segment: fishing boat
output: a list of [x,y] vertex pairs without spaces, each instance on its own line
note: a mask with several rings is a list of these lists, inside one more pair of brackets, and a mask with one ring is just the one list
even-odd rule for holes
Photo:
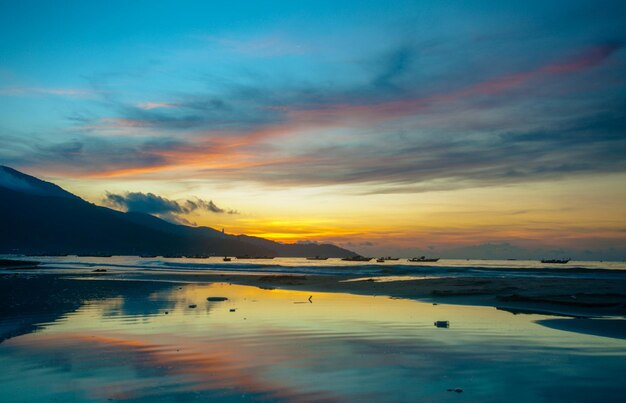
[[566,259],[545,259],[541,260],[541,263],[550,264],[565,264],[569,262],[571,260],[568,258]]
[[372,257],[365,257],[356,255],[351,257],[342,258],[342,261],[352,261],[363,262],[367,262],[373,259]]
[[377,262],[393,261],[398,261],[400,258],[388,256],[386,257],[381,257],[377,259]]
[[421,257],[408,259],[409,262],[436,262],[440,259],[438,258],[427,258],[424,256],[419,256]]
[[225,262],[230,262],[231,260],[231,258],[226,256],[223,258],[224,263]]

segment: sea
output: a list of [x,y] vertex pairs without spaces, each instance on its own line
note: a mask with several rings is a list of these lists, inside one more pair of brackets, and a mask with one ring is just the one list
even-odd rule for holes
[[406,259],[390,260],[378,264],[374,258],[369,262],[360,262],[344,261],[338,258],[330,258],[326,260],[308,260],[304,258],[242,259],[233,258],[228,262],[223,261],[223,257],[193,258],[165,258],[161,257],[145,258],[133,256],[92,257],[72,256],[42,256],[2,255],[0,258],[40,261],[39,270],[53,269],[57,272],[67,271],[71,272],[101,269],[124,272],[187,271],[265,273],[287,273],[313,275],[376,276],[463,277],[564,277],[623,278],[626,270],[626,262],[594,261],[571,261],[565,264],[546,264],[536,260],[487,260],[465,259],[441,259],[437,262],[410,262]]

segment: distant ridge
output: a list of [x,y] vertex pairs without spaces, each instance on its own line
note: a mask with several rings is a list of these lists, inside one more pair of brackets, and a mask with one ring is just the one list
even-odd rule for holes
[[329,244],[286,244],[255,237],[228,235],[209,227],[196,227],[174,224],[148,214],[133,212],[125,213],[92,204],[52,183],[41,180],[5,166],[0,166],[0,253],[48,254],[183,255],[235,255],[301,257],[310,256],[341,257],[352,256],[354,252]]

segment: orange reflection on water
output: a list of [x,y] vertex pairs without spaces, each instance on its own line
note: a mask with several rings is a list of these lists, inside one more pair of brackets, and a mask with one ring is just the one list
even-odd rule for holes
[[[96,368],[100,371],[117,372],[123,366],[133,370],[137,378],[109,382],[105,385],[87,387],[94,398],[137,399],[163,393],[163,388],[173,391],[193,392],[211,390],[236,390],[241,393],[259,395],[267,399],[334,400],[328,392],[299,390],[278,379],[272,379],[264,376],[264,370],[274,365],[283,364],[296,357],[302,358],[303,352],[291,351],[287,348],[267,349],[267,344],[262,352],[236,339],[199,339],[197,334],[192,336],[166,334],[130,335],[119,334],[106,336],[81,333],[60,333],[49,336],[25,336],[10,342],[13,347],[21,348],[38,355],[51,355],[67,364],[78,367]],[[162,389],[155,389],[157,385]]]

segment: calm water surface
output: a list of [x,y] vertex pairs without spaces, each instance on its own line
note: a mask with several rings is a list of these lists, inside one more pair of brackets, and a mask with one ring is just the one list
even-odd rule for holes
[[[272,290],[224,284],[198,285],[170,285],[148,295],[92,301],[31,333],[0,342],[0,402],[75,401],[179,401],[217,399],[224,401],[254,400],[291,401],[623,401],[626,390],[622,375],[626,372],[626,340],[569,332],[545,327],[535,321],[555,318],[538,315],[517,315],[487,307],[473,307],[427,303],[382,297]],[[450,320],[450,328],[436,328],[433,321]],[[207,296],[228,297],[226,302],[207,302]],[[447,390],[462,387],[462,394]]]

